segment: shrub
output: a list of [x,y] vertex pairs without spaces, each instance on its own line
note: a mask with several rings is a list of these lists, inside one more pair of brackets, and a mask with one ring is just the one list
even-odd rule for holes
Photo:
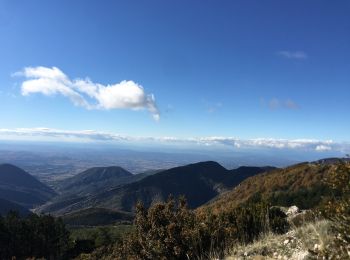
[[332,173],[325,181],[332,189],[334,195],[326,201],[320,208],[321,214],[326,218],[332,221],[333,225],[332,226],[334,236],[335,236],[333,241],[322,253],[326,258],[333,259],[346,259],[350,258],[350,165],[346,163],[339,163],[336,168]]
[[271,207],[269,213],[269,224],[272,232],[275,233],[279,234],[283,234],[287,232],[289,228],[289,224],[286,218],[287,218],[287,216],[280,208],[276,207]]
[[287,216],[278,209],[274,209],[270,210],[270,206],[259,197],[253,199],[229,212],[225,212],[220,214],[214,214],[209,211],[199,215],[188,209],[185,199],[182,197],[176,202],[172,197],[165,203],[156,203],[147,210],[139,203],[136,208],[135,229],[131,234],[114,248],[112,255],[114,259],[189,259],[207,257],[214,251],[218,257],[223,257],[224,249],[230,247],[236,243],[241,243],[246,244],[252,242],[257,239],[263,234],[270,231],[281,233],[286,231],[288,227],[285,217]]

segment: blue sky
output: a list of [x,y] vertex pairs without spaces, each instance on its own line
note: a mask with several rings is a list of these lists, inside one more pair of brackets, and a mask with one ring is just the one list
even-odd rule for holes
[[[81,131],[87,129],[130,136],[197,138],[212,136],[251,139],[259,138],[333,140],[337,142],[349,142],[350,122],[349,118],[350,98],[350,1],[145,1],[0,1],[0,128],[8,130],[22,128],[31,129],[41,127],[63,131]],[[114,86],[123,92],[123,81],[130,81],[133,88],[142,92],[135,102],[122,100],[108,106],[106,99],[115,96],[88,96],[86,90],[77,89],[77,79],[81,79],[90,86],[106,88]],[[48,72],[55,66],[69,81],[67,87],[83,97],[88,105],[76,104],[70,95],[57,90],[50,94],[36,88],[37,81],[48,79],[37,71],[40,67]],[[24,83],[28,85],[27,92],[23,92]],[[54,78],[48,84],[57,84]],[[24,69],[32,69],[32,75]],[[119,95],[117,89],[113,95]]]

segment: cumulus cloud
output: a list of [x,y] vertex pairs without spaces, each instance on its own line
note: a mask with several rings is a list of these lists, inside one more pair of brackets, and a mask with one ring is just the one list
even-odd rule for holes
[[105,85],[93,82],[89,79],[71,79],[58,68],[54,67],[50,68],[46,67],[28,67],[14,74],[16,76],[22,76],[26,78],[21,85],[21,91],[23,96],[39,93],[47,96],[60,95],[68,98],[74,105],[83,107],[87,109],[102,109],[106,110],[117,109],[129,109],[136,110],[147,109],[152,115],[155,120],[159,120],[160,116],[153,94],[146,94],[142,86],[132,81],[125,80],[115,84],[109,85]]
[[308,57],[306,53],[302,51],[295,51],[281,50],[283,51],[278,51],[277,54],[278,55],[285,58],[290,59],[297,59],[301,60],[303,59],[307,59]]
[[181,138],[173,137],[139,137],[127,136],[114,133],[102,132],[91,130],[74,131],[45,128],[31,128],[1,129],[0,127],[0,137],[11,136],[26,138],[30,137],[49,138],[54,138],[57,140],[71,139],[78,140],[115,142],[143,142],[192,145],[203,145],[207,146],[222,145],[238,149],[275,149],[279,150],[284,149],[310,151],[325,152],[329,151],[346,152],[350,151],[350,143],[340,143],[329,140],[297,139],[279,139],[267,138],[243,139],[232,137],[222,137],[218,136]]

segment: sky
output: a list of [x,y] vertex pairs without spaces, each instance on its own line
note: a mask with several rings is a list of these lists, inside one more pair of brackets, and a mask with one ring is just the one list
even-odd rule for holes
[[60,1],[32,1],[0,0],[0,136],[10,138],[48,137],[73,139],[82,137],[93,140],[152,140],[211,143],[231,143],[237,148],[251,145],[282,148],[307,147],[319,151],[342,148],[342,152],[349,148],[350,70],[350,1],[295,0],[291,1],[205,1],[133,1],[94,1],[90,0]]

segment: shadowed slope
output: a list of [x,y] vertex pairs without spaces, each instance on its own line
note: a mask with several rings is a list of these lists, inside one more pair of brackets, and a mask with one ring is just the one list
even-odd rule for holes
[[9,164],[2,164],[0,167],[0,198],[17,203],[27,208],[32,208],[36,206],[44,203],[53,197],[55,193],[52,189],[45,185],[25,171],[13,165]]

